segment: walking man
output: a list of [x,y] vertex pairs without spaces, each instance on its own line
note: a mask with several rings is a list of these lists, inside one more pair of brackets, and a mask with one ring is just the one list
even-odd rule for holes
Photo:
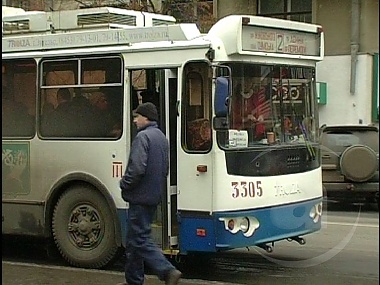
[[137,127],[137,135],[133,141],[127,167],[125,173],[120,181],[120,186],[122,193],[122,197],[129,205],[127,227],[126,261],[125,268],[125,274],[126,284],[131,285],[142,285],[144,282],[144,263],[153,270],[160,280],[164,281],[168,285],[177,285],[182,274],[166,259],[161,250],[153,241],[151,237],[151,225],[157,206],[160,202],[168,173],[168,142],[165,136],[159,128],[157,123],[158,117],[158,113],[154,104],[149,102],[139,105],[135,111],[134,118],[134,122]]

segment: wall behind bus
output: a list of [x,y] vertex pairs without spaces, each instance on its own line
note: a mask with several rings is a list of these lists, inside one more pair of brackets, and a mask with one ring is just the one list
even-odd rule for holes
[[352,21],[357,21],[359,28],[359,52],[366,53],[378,52],[379,48],[379,0],[358,0],[359,4],[358,5],[359,15],[358,19],[352,19],[352,0],[317,0],[313,6],[313,22],[316,23],[321,24],[325,33],[325,56],[349,54],[351,53],[351,28]]
[[222,18],[228,15],[234,14],[247,15],[256,15],[257,13],[257,1],[255,0],[233,0],[235,1],[227,0],[219,0],[215,1],[213,2],[216,3],[216,15],[218,19]]
[[317,82],[327,82],[327,105],[319,105],[319,115],[320,125],[327,124],[327,125],[342,124],[357,124],[361,121],[363,125],[372,123],[371,111],[372,109],[372,89],[373,84],[372,73],[373,55],[367,54],[358,55],[356,86],[355,94],[350,94],[350,73],[351,59],[350,55],[334,56],[329,56],[317,64]]

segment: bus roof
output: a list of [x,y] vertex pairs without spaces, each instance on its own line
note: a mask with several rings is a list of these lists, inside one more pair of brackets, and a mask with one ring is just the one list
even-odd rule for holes
[[78,31],[69,33],[51,34],[31,35],[11,37],[3,37],[2,42],[2,53],[28,51],[48,50],[72,48],[95,47],[117,45],[130,45],[134,43],[153,42],[165,41],[169,42],[178,41],[188,41],[199,37],[200,33],[195,24],[176,24],[176,25],[153,27],[145,27],[130,29],[107,29],[82,32]]
[[25,13],[25,10],[21,8],[18,8],[6,6],[2,6],[2,18],[6,16],[16,15]]
[[77,30],[107,28],[126,28],[137,27],[158,26],[174,24],[177,20],[171,16],[145,12],[109,7],[99,7],[93,8],[70,10],[63,10],[46,12],[42,11],[31,11],[20,13],[11,13],[8,15],[3,14],[2,20],[3,24],[3,35],[32,33],[43,32],[55,32],[53,33],[66,32],[72,30]]
[[188,41],[201,35],[199,30],[195,24],[175,24],[176,19],[171,16],[138,11],[107,7],[56,11],[47,12],[39,11],[31,11],[20,13],[14,13],[10,15],[3,15],[2,22],[3,26],[2,49],[2,53],[72,48],[106,46],[115,45],[130,45],[134,43],[165,41]]
[[165,15],[107,7],[45,12],[40,11],[26,12],[16,15],[2,17],[3,26],[2,51],[5,54],[13,52],[51,51],[59,49],[117,46],[131,47],[132,45],[146,43],[146,48],[153,48],[159,46],[158,42],[183,45],[187,42],[189,46],[199,44],[191,40],[203,38],[209,44],[213,43],[221,51],[220,58],[225,58],[234,54],[295,59],[301,59],[317,61],[322,60],[324,53],[324,40],[322,27],[318,25],[258,16],[244,15],[232,15],[224,17],[214,24],[207,35],[201,34],[195,23],[175,24],[175,18]]

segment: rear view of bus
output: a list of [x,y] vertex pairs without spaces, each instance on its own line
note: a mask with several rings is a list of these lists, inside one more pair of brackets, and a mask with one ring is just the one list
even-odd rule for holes
[[[320,26],[251,16],[229,16],[216,23],[207,36],[216,40],[211,53],[214,64],[214,82],[213,151],[198,158],[183,154],[183,161],[187,160],[185,172],[179,174],[179,201],[181,230],[180,247],[182,251],[218,251],[255,245],[271,251],[273,242],[285,239],[294,240],[301,244],[306,243],[302,236],[319,230],[321,226],[322,198],[321,164],[318,143],[318,117],[315,70],[316,62],[323,58],[323,33]],[[186,174],[195,169],[199,170],[194,180],[185,184]],[[208,191],[209,185],[213,192]]]

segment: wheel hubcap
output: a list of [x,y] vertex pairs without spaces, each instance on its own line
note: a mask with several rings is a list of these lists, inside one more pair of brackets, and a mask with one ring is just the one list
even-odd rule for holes
[[75,208],[74,208],[70,216],[68,227],[68,232],[71,240],[78,248],[85,249],[90,249],[96,246],[100,242],[102,233],[102,224],[100,215],[96,209],[89,205],[81,205]]

